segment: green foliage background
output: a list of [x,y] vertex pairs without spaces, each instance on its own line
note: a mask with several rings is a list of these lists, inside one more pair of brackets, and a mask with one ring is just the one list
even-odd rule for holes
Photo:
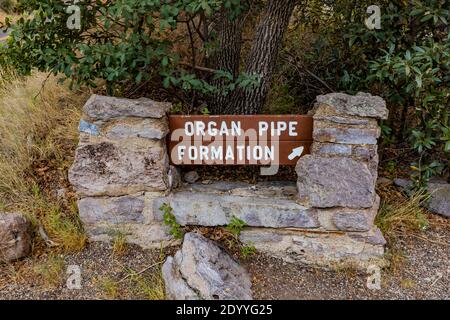
[[[324,9],[323,1],[313,1],[308,7],[300,9],[298,31],[293,34],[298,37],[296,41],[289,41],[285,49],[286,56],[293,57],[303,66],[325,81],[333,90],[353,93],[364,91],[382,96],[387,100],[390,111],[390,119],[382,124],[384,144],[402,143],[405,139],[416,152],[418,160],[410,167],[414,169],[413,177],[417,185],[424,185],[431,176],[438,174],[448,176],[450,144],[449,126],[450,104],[450,34],[449,30],[450,0],[402,1],[359,1],[337,0],[329,3],[332,10]],[[372,3],[381,7],[381,30],[369,30],[364,23],[364,19],[369,16],[365,11]],[[310,101],[311,96],[303,97],[300,92],[298,102],[304,104]],[[294,67],[285,78],[297,78]],[[296,43],[309,42],[309,49],[305,50]],[[298,92],[302,87],[297,83],[296,88],[287,88],[289,92]],[[312,92],[326,92],[323,87]],[[296,81],[287,81],[295,86]]]
[[[384,146],[404,144],[406,140],[416,153],[413,176],[418,185],[425,185],[430,177],[437,174],[447,176],[449,171],[450,133],[448,120],[450,113],[450,0],[394,1],[309,0],[300,1],[292,19],[280,57],[267,112],[288,113],[306,112],[312,105],[316,95],[334,91],[353,93],[364,91],[383,96],[387,101],[390,111],[390,119],[382,123]],[[192,58],[189,48],[193,44],[185,27],[187,21],[213,18],[216,13],[226,8],[231,20],[250,6],[249,13],[255,15],[246,27],[246,36],[252,36],[259,9],[265,1],[215,0],[182,0],[162,1],[150,0],[80,1],[82,30],[70,30],[65,26],[68,16],[64,2],[57,0],[21,0],[19,9],[26,14],[16,23],[5,22],[13,31],[7,45],[0,48],[1,63],[12,65],[23,74],[29,74],[33,68],[64,75],[77,85],[96,86],[98,78],[105,80],[110,94],[127,95],[130,91],[145,94],[159,90],[171,91],[164,96],[176,97],[173,102],[195,101],[192,97],[205,96],[217,90],[211,83],[212,78],[225,78],[229,84],[222,92],[226,94],[238,86],[257,85],[258,79],[244,74],[234,79],[229,73],[219,70],[212,73],[197,72],[189,64]],[[364,23],[367,7],[374,4],[380,6],[382,15],[381,30],[369,30]],[[218,50],[215,35],[211,33],[211,38],[201,42],[200,53],[204,58]]]

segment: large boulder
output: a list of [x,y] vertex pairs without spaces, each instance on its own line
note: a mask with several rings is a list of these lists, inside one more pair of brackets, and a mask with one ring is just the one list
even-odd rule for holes
[[27,218],[20,214],[16,213],[0,213],[0,262],[10,262],[27,256],[31,251],[31,236],[32,230],[31,223]]
[[320,208],[335,207],[362,208],[368,208],[373,206],[375,195],[375,180],[371,172],[366,164],[351,158],[339,157],[324,157],[313,155],[307,155],[299,159],[296,168],[298,176],[298,182],[299,198],[303,201],[314,207]]
[[214,300],[248,300],[252,299],[251,284],[250,278],[246,270],[235,261],[222,249],[218,247],[215,243],[196,233],[186,233],[181,250],[177,251],[174,257],[169,257],[163,265],[162,271],[166,289],[166,294],[168,299],[177,300],[197,300],[201,299]]

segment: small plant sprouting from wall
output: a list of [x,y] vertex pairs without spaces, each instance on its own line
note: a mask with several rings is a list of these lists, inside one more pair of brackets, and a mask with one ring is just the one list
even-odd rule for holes
[[175,215],[173,213],[173,209],[169,204],[165,203],[159,208],[163,213],[163,217],[164,225],[168,226],[170,229],[169,233],[177,239],[182,239],[183,237],[183,232],[179,223],[177,223]]
[[230,222],[226,227],[225,229],[231,233],[233,237],[232,241],[231,246],[238,246],[242,258],[246,259],[250,256],[255,254],[256,253],[256,249],[254,246],[250,245],[245,245],[240,242],[239,237],[243,229],[245,228],[246,224],[243,220],[240,219],[235,216],[233,216],[230,221]]
[[226,226],[226,230],[227,230],[233,234],[236,238],[239,236],[246,224],[243,220],[240,219],[235,216],[233,216],[230,221],[230,223]]

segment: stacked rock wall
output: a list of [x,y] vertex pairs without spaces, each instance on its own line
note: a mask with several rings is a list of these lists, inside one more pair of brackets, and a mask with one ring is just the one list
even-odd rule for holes
[[75,156],[75,161],[69,172],[69,178],[79,197],[78,205],[80,217],[89,236],[94,240],[107,240],[119,233],[125,234],[129,241],[147,247],[151,247],[169,239],[160,224],[154,221],[152,209],[154,199],[165,195],[171,188],[174,181],[174,170],[170,169],[165,139],[168,132],[168,123],[166,115],[171,106],[170,104],[157,102],[145,98],[133,100],[93,95],[84,106],[84,116],[80,123],[80,141]]
[[175,190],[171,189],[179,183],[177,168],[169,166],[165,137],[169,133],[166,115],[170,105],[145,99],[132,100],[93,96],[85,106],[85,117],[80,124],[81,137],[74,164],[70,171],[70,179],[79,195],[78,204],[81,218],[92,240],[106,240],[117,231],[127,234],[129,241],[148,247],[157,245],[170,239],[163,225],[162,203],[170,205],[180,225],[226,226],[234,216],[246,222],[247,227],[241,234],[241,240],[259,250],[286,260],[322,266],[349,264],[359,266],[382,262],[385,240],[373,223],[381,201],[375,192],[378,160],[377,142],[380,132],[377,121],[388,117],[385,102],[380,98],[366,94],[350,95],[335,93],[318,97],[314,113],[313,143],[311,154],[301,157],[296,166],[298,183],[262,183],[251,185],[240,182],[218,182],[211,184],[186,184]]
[[377,140],[380,135],[380,129],[376,119],[387,119],[387,109],[383,99],[366,94],[361,93],[355,96],[351,96],[344,94],[331,94],[318,97],[313,117],[314,121],[312,153],[301,158],[297,163],[298,187],[300,201],[315,208],[345,208],[341,210],[356,209],[370,216],[371,209],[378,209],[379,202],[375,193],[375,188],[377,177],[378,158],[377,149]]
[[381,132],[376,119],[386,119],[388,114],[384,99],[359,92],[356,96],[334,93],[318,97],[313,113],[314,120],[312,153],[299,159],[296,168],[298,179],[298,203],[316,213],[320,227],[314,230],[285,230],[276,229],[260,231],[256,229],[243,233],[244,242],[254,242],[257,248],[288,260],[321,265],[329,265],[346,263],[360,265],[383,262],[384,245],[385,241],[379,230],[373,223],[379,207],[380,200],[375,191],[378,161],[377,141]]

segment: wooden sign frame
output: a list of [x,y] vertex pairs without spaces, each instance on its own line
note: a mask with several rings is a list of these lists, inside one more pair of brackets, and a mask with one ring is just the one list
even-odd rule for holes
[[169,122],[170,135],[168,137],[168,147],[171,163],[177,165],[295,165],[299,157],[309,153],[312,140],[313,118],[307,115],[219,115],[215,116],[191,115],[169,115]]

